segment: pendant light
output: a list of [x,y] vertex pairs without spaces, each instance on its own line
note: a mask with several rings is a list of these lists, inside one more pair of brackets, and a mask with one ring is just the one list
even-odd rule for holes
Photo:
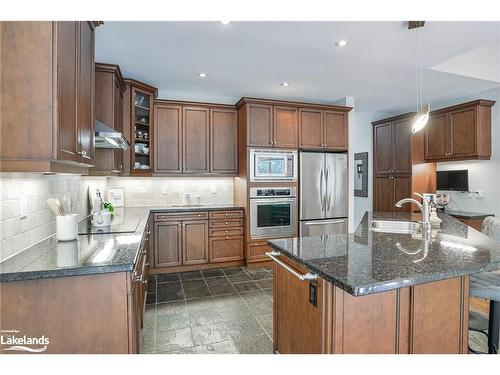
[[425,128],[429,120],[430,107],[430,103],[427,103],[425,107],[423,104],[422,93],[422,44],[420,38],[419,32],[419,28],[423,26],[423,22],[420,27],[416,27],[416,83],[416,91],[417,101],[416,110],[417,114],[415,116],[413,120],[412,127],[412,134],[416,133]]

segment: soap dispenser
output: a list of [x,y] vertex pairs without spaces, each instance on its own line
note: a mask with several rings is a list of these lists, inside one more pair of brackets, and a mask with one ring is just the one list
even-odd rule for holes
[[442,220],[437,216],[437,211],[435,206],[434,205],[431,207],[430,218],[431,228],[440,228]]

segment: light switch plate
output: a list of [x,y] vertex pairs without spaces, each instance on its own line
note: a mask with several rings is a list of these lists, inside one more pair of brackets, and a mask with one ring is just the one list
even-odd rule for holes
[[20,199],[20,217],[23,218],[27,217],[28,213],[28,203],[27,196],[23,195]]

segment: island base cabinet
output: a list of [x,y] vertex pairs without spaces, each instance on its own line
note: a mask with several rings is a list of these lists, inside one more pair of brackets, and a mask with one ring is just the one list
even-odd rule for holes
[[[355,296],[320,278],[315,281],[302,281],[281,265],[274,263],[273,342],[275,352],[282,354],[305,354],[312,353],[321,354],[460,354],[467,353],[468,337],[468,276],[434,282],[361,296]],[[279,258],[299,274],[306,274],[308,270],[286,257]]]

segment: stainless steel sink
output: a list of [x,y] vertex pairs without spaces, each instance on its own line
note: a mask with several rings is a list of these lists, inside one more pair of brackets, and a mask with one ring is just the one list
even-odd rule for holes
[[402,221],[377,220],[373,220],[371,223],[370,230],[378,232],[395,233],[412,234],[417,233],[421,231],[421,224],[416,222]]

